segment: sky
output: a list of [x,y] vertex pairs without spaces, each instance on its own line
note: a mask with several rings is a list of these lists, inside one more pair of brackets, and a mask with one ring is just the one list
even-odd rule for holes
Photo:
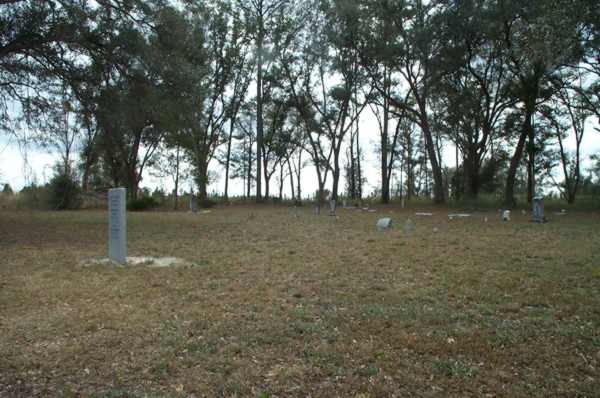
[[[10,140],[4,135],[0,140],[0,184],[9,183],[14,190],[20,190],[26,183],[25,175],[30,174],[29,182],[45,183],[49,181],[53,174],[52,167],[58,159],[58,154],[45,149],[30,145],[26,150],[29,174],[25,172],[25,164],[22,151],[14,140]],[[366,184],[363,189],[366,197],[380,186],[379,156],[375,151],[379,144],[379,129],[375,116],[368,107],[361,116],[360,123],[360,138],[363,155],[363,161],[362,165],[366,179]],[[589,165],[589,154],[600,154],[600,133],[594,129],[599,125],[590,119],[587,124],[581,149],[584,157],[583,170]],[[302,185],[303,197],[312,196],[318,187],[316,174],[312,165],[308,162],[302,173]],[[168,192],[174,188],[170,178],[161,179],[153,177],[146,169],[140,186],[152,189],[159,187]],[[210,184],[208,188],[209,193],[222,193],[224,188],[224,170],[214,162],[209,169],[217,171],[219,178]],[[444,146],[442,155],[444,166],[455,167],[455,149],[453,144],[448,143]],[[243,196],[243,182],[239,180],[230,180],[230,196]],[[278,173],[271,178],[270,193],[275,196],[278,192]],[[292,196],[288,178],[284,182],[284,196]],[[181,185],[181,190],[189,193],[190,183],[186,182]],[[571,137],[566,145],[570,150],[575,146]],[[558,180],[563,179],[558,167],[556,173]],[[345,182],[342,176],[340,187],[343,192]],[[342,164],[345,162],[345,149],[342,149]],[[309,155],[304,152],[303,159],[309,160]],[[331,175],[328,179],[329,188],[331,183]]]

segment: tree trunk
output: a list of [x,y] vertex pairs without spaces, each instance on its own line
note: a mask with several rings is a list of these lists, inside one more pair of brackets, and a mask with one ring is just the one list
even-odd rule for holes
[[388,145],[389,139],[388,134],[389,118],[389,114],[387,101],[387,97],[384,97],[383,110],[383,123],[381,135],[381,177],[382,181],[381,194],[381,202],[385,204],[389,203],[390,197],[389,187],[388,164],[388,152],[389,150]]
[[357,198],[362,201],[362,176],[361,161],[359,136],[360,132],[358,124],[358,117],[357,119],[356,142],[356,188]]
[[[257,166],[256,175],[256,201],[260,203],[262,194],[261,187],[261,181],[262,175],[261,171],[262,154],[261,152],[263,144],[263,109],[262,86],[263,73],[262,69],[263,65],[263,51],[264,29],[262,17],[262,12],[259,15],[259,31],[257,41],[257,83],[256,87],[257,93],[257,147],[256,168]],[[268,196],[268,185],[267,187],[267,198]]]
[[443,204],[445,200],[443,178],[440,165],[437,158],[437,154],[434,141],[429,126],[426,112],[421,119],[421,125],[425,139],[425,145],[430,164],[431,164],[434,183],[434,203],[439,204]]
[[463,189],[466,198],[473,200],[477,199],[479,190],[479,162],[474,148],[470,148],[466,151],[466,155],[463,161],[464,185]]
[[279,201],[282,201],[283,199],[283,194],[284,174],[283,172],[284,168],[284,164],[282,163],[281,162],[280,167],[279,184],[279,188],[278,197]]
[[174,210],[178,210],[178,196],[179,180],[180,158],[180,148],[181,147],[177,146],[176,159],[176,172],[174,184]]
[[515,151],[511,160],[507,175],[505,193],[505,198],[504,203],[506,207],[512,208],[516,206],[516,201],[514,195],[514,187],[517,170],[523,153],[525,141],[528,135],[523,131],[520,135]]
[[226,157],[225,168],[225,181],[224,196],[225,200],[228,200],[228,192],[229,178],[230,160],[231,156],[232,138],[234,127],[235,118],[232,116],[230,123],[230,127],[227,145]]
[[198,190],[198,195],[199,203],[201,203],[207,199],[208,172],[208,165],[206,161],[202,160],[197,166],[196,177],[196,182]]
[[298,205],[299,203],[300,205],[302,200],[301,193],[301,178],[302,158],[302,149],[301,147],[298,155],[298,159],[297,180],[297,191],[296,189]]
[[248,155],[247,172],[247,190],[246,195],[248,198],[251,196],[251,192],[252,170],[252,144],[250,141],[247,148],[248,152],[247,157]]
[[339,145],[336,151],[334,151],[334,159],[333,182],[331,199],[338,201],[339,178],[340,176],[339,155],[340,150]]
[[287,161],[287,163],[290,180],[291,196],[292,200],[296,199],[295,198],[295,197],[294,176],[291,165],[290,159],[288,156]]

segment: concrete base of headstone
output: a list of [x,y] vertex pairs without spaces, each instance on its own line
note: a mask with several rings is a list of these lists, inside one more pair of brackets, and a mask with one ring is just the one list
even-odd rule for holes
[[471,214],[457,213],[453,214],[448,214],[449,221],[450,220],[452,220],[456,218],[464,218],[471,217]]
[[194,264],[180,258],[174,257],[127,257],[125,264],[123,264],[113,261],[109,258],[95,259],[89,259],[83,260],[80,264],[81,266],[86,267],[101,265],[108,266],[143,266],[151,268],[157,268],[180,267],[187,268],[194,267]]

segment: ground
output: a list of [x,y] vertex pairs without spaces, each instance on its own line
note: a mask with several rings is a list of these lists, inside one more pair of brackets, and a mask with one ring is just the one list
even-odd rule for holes
[[[533,224],[521,213],[505,224],[495,211],[449,222],[446,209],[432,208],[433,217],[414,217],[415,209],[380,208],[375,212],[340,209],[338,218],[314,215],[308,206],[298,212],[286,207],[220,206],[205,214],[171,213],[128,213],[128,244],[130,256],[179,256],[193,264],[186,268],[80,266],[84,259],[106,257],[107,212],[0,212],[0,396],[195,397],[209,396],[270,397],[507,396],[599,396],[600,384],[600,217],[599,213],[552,215],[550,224]],[[376,219],[390,215],[396,224],[390,231],[376,231]],[[406,236],[402,226],[407,217],[413,218],[415,230]]]

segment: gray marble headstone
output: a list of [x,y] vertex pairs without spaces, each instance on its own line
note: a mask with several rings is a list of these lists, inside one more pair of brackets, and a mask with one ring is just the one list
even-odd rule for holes
[[388,217],[384,218],[382,218],[377,221],[376,227],[380,230],[387,229],[391,227],[392,225],[392,219]]
[[109,259],[121,264],[125,264],[126,262],[127,251],[126,246],[126,188],[115,188],[108,191],[108,214],[109,220],[108,224],[109,236]]

